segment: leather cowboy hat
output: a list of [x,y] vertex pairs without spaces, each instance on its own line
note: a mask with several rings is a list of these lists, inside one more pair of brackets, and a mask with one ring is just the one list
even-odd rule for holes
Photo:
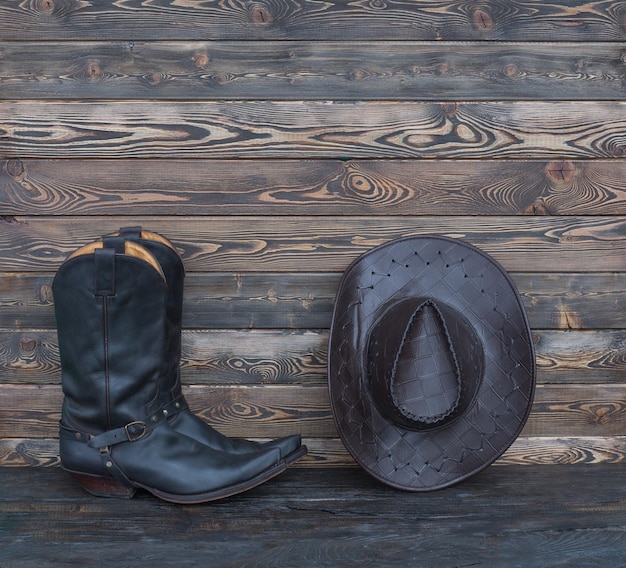
[[505,270],[487,254],[466,242],[441,236],[429,235],[398,239],[376,247],[355,260],[343,275],[336,298],[329,340],[329,386],[332,411],[340,437],[350,454],[368,473],[388,485],[405,490],[426,491],[449,486],[485,468],[503,454],[519,434],[528,417],[534,393],[536,370],[532,336],[519,293]]

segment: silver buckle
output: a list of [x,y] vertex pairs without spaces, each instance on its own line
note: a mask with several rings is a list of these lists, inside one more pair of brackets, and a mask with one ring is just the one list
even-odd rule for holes
[[[124,428],[127,437],[129,441],[133,442],[139,440],[144,437],[148,433],[148,429],[147,425],[143,422],[139,421],[135,421],[125,425]],[[139,426],[143,429],[137,435],[129,430],[135,426]]]

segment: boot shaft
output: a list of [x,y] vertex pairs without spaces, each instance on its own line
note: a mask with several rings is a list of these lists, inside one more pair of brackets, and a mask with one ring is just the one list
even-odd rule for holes
[[174,245],[167,239],[161,235],[153,232],[143,230],[139,226],[121,228],[118,232],[103,238],[104,246],[123,250],[124,243],[130,241],[138,244],[150,252],[161,266],[168,288],[167,308],[168,336],[167,358],[166,369],[160,391],[162,404],[166,404],[171,401],[179,398],[182,394],[182,390],[180,378],[180,363],[182,347],[182,319],[185,270],[182,260]]
[[64,395],[64,415],[95,433],[121,426],[148,414],[158,407],[159,387],[164,370],[167,341],[166,311],[168,291],[164,275],[159,265],[149,252],[134,243],[126,243],[123,253],[103,248],[101,243],[78,249],[59,269],[53,283],[53,292],[62,371],[62,384]]

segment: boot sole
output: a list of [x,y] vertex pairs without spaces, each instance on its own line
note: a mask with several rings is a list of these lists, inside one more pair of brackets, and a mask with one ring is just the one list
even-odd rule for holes
[[174,494],[132,481],[133,487],[127,487],[115,478],[82,473],[66,469],[71,476],[79,483],[84,490],[93,495],[103,497],[124,498],[129,499],[134,496],[138,487],[165,501],[180,504],[195,504],[213,501],[230,497],[249,490],[275,477],[284,471],[288,466],[307,454],[307,446],[301,446],[275,465],[262,472],[250,480],[216,490],[198,494],[184,495]]

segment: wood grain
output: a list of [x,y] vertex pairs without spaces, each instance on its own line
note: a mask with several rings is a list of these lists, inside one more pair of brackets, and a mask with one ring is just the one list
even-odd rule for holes
[[553,438],[545,437],[519,437],[496,463],[500,465],[554,465],[577,464],[616,463],[622,464],[626,462],[626,436],[616,436],[608,438],[592,437],[565,438],[557,437]]
[[[328,389],[324,386],[222,386],[193,385],[184,388],[184,392],[194,413],[228,436],[270,438],[296,433],[313,438],[338,438],[328,399]],[[623,436],[626,426],[626,384],[595,384],[591,385],[541,385],[537,388],[531,413],[521,436],[571,437],[596,437]],[[6,404],[0,408],[0,438],[51,438],[57,436],[62,394],[60,385],[3,385],[1,390]]]
[[[191,273],[186,274],[183,315],[185,328],[250,329],[317,329],[330,327],[334,301],[341,273]],[[610,273],[513,273],[512,277],[520,293],[532,327],[537,329],[580,330],[624,328],[623,307],[626,303],[626,272]],[[0,309],[2,313],[2,326],[18,328],[55,328],[55,322],[51,286],[54,273],[10,273],[0,273]]]
[[132,209],[133,215],[265,215],[405,215],[428,216],[471,215],[626,215],[626,160],[594,160],[588,161],[556,160],[348,160],[233,160],[107,159],[15,159],[3,161],[0,170],[0,209],[7,215],[126,215]]
[[6,102],[0,107],[0,155],[12,158],[35,157],[43,158],[62,157],[121,158],[125,157],[210,158],[220,157],[307,158],[494,158],[601,158],[622,157],[625,153],[626,101],[559,102],[542,101],[453,103],[391,102],[245,101],[154,102],[142,100],[126,102]]
[[527,43],[385,42],[366,42],[238,41],[234,42],[135,42],[130,49],[128,42],[51,43],[41,42],[0,43],[3,64],[0,73],[3,96],[9,99],[185,99],[204,100],[208,99],[327,100],[331,92],[333,100],[518,100],[523,99],[564,100],[620,99],[625,96],[626,72],[622,59],[626,52],[624,43],[582,43],[544,44]]
[[3,558],[11,567],[77,565],[88,568],[100,566],[104,556],[113,565],[141,565],[151,561],[167,568],[194,565],[257,567],[268,566],[337,566],[371,565],[400,568],[412,565],[428,568],[466,564],[493,566],[623,565],[626,558],[623,533],[626,504],[621,465],[602,464],[595,467],[563,466],[559,469],[542,466],[494,466],[456,486],[427,494],[411,494],[389,488],[355,467],[330,470],[292,469],[249,493],[206,506],[170,506],[144,494],[130,500],[100,499],[87,495],[61,468],[4,469],[0,486],[0,526],[10,532],[3,549]]
[[122,220],[113,217],[40,217],[0,218],[0,271],[55,271],[69,253],[81,246],[118,229],[120,225],[139,225],[168,237],[181,251],[188,271],[245,272],[331,272],[344,271],[357,256],[392,239],[406,236],[437,233],[463,239],[490,254],[508,271],[539,272],[626,272],[626,217],[556,217],[538,216],[516,217],[427,217],[416,221],[409,217],[290,217],[186,217],[174,220],[157,217],[126,217]]
[[220,2],[213,0],[202,2],[146,2],[142,0],[127,0],[122,3],[112,3],[100,0],[81,3],[70,0],[50,0],[24,4],[5,1],[0,4],[0,21],[12,23],[2,29],[1,39],[22,40],[27,33],[32,40],[86,40],[203,39],[207,38],[247,40],[253,38],[263,39],[386,40],[394,39],[459,40],[529,40],[534,41],[621,40],[625,33],[625,9],[621,1],[601,1],[567,0],[544,2],[529,0],[492,0],[488,3],[470,4],[462,0],[422,0],[418,3],[410,0],[363,1],[331,0],[322,3],[297,0],[273,0]]
[[[327,380],[327,354],[328,330],[226,330],[191,330],[185,329],[182,338],[181,376],[186,384],[215,385],[297,385],[316,386],[325,385]],[[626,375],[626,331],[621,330],[565,331],[532,330],[535,344],[539,383],[565,385],[572,383],[598,384],[609,383],[622,384]],[[0,384],[60,384],[61,378],[57,338],[54,330],[0,330]]]
[[[481,3],[464,0],[122,0],[0,0],[0,399],[0,465],[50,473],[47,478],[12,476],[10,488],[0,483],[0,517],[1,565],[88,565],[89,561],[167,563],[176,538],[177,561],[218,566],[222,558],[237,566],[367,564],[432,566],[471,564],[522,566],[561,564],[621,566],[626,563],[618,474],[603,467],[626,462],[626,324],[626,3],[616,0],[489,0]],[[487,476],[498,487],[473,479],[456,493],[415,500],[415,508],[362,473],[343,447],[335,429],[327,394],[327,342],[335,294],[343,271],[358,255],[394,238],[431,232],[467,240],[498,260],[518,286],[531,323],[538,365],[536,398],[525,431]],[[57,425],[62,395],[51,281],[68,253],[104,234],[138,224],[169,237],[180,249],[186,268],[182,376],[193,409],[228,435],[263,439],[301,431],[312,451],[295,473],[317,468],[319,476],[258,489],[259,504],[245,497],[211,506],[211,517],[175,510],[144,511],[154,500],[143,498],[124,508],[98,503],[58,477]],[[559,463],[553,474],[534,466]],[[596,464],[575,471],[567,464]],[[338,475],[322,477],[328,466]]]
[[[494,465],[498,466],[525,465],[611,464],[626,463],[626,437],[622,436],[612,437],[518,437],[512,445]],[[54,467],[60,464],[58,439],[54,438],[33,439],[29,438],[0,438],[0,467]],[[307,445],[308,455],[291,466],[297,468],[324,468],[357,467],[356,463],[344,447],[339,439],[323,438],[306,438],[302,441]],[[268,439],[256,439],[262,442]]]

